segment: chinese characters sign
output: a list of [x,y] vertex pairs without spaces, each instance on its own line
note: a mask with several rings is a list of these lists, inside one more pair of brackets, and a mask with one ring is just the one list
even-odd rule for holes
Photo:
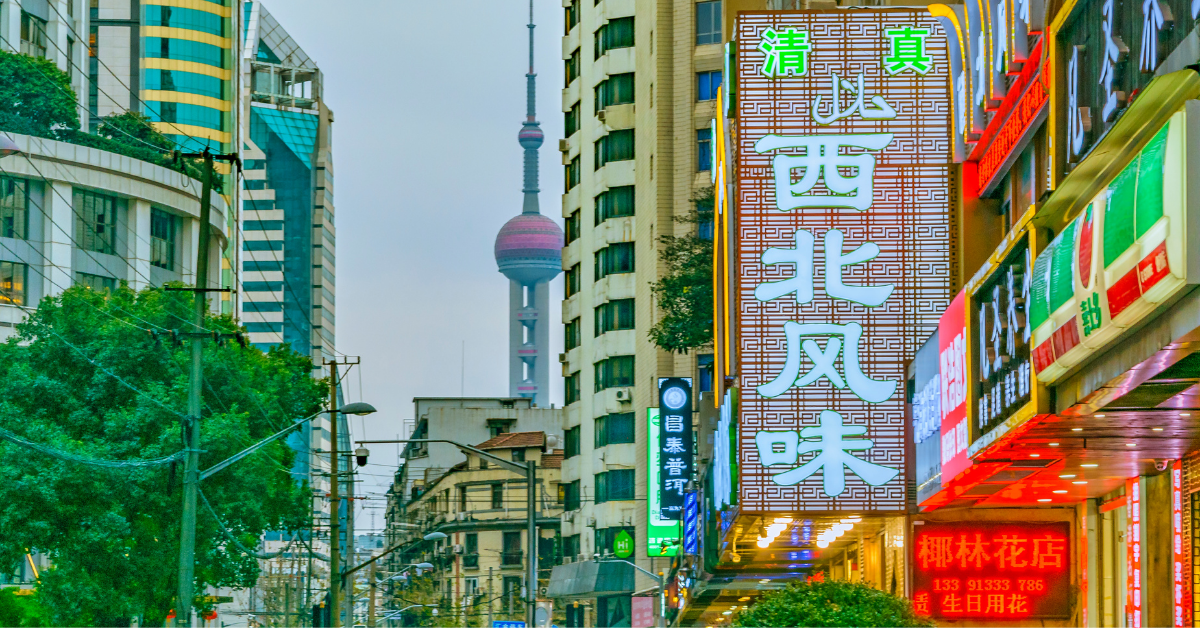
[[658,444],[660,504],[660,518],[677,521],[682,518],[685,499],[685,487],[692,478],[694,443],[692,428],[692,397],[691,380],[687,378],[661,378],[659,382],[660,408],[660,426]]
[[752,13],[738,15],[738,174],[736,235],[738,350],[742,379],[739,431],[740,506],[745,511],[903,510],[906,502],[904,366],[937,327],[938,315],[948,305],[952,242],[950,219],[951,117],[946,39],[937,21],[924,10],[886,9],[873,11]]
[[1071,610],[1071,565],[1070,526],[1069,522],[1035,523],[965,522],[943,523],[927,522],[916,527],[913,596],[914,611],[938,620],[973,620],[996,619],[1008,620],[1068,618]]
[[938,335],[939,346],[941,470],[942,483],[946,484],[972,465],[967,452],[969,440],[966,403],[969,387],[967,380],[966,349],[966,297],[964,292],[960,292],[940,319]]
[[1005,420],[1030,400],[1032,380],[1030,357],[1031,330],[1027,316],[1027,305],[1030,301],[1032,257],[1027,237],[1022,239],[976,291],[972,300],[976,306],[973,330],[979,381],[976,417],[979,434],[983,434]]
[[678,549],[677,543],[680,537],[681,524],[678,519],[666,519],[661,516],[661,503],[662,491],[660,478],[660,443],[661,421],[659,408],[652,407],[647,409],[646,425],[647,429],[648,466],[647,471],[648,497],[647,512],[647,556],[674,556]]

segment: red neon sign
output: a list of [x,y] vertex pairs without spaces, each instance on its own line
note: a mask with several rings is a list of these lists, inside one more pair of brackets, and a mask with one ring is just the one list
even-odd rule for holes
[[1070,526],[1068,522],[1039,523],[928,522],[916,528],[913,602],[916,613],[938,619],[1004,619],[1067,618],[1071,616],[1070,581],[1071,565]]
[[977,179],[980,192],[984,191],[996,178],[1000,169],[1012,156],[1021,141],[1047,107],[1049,95],[1038,71],[1041,54],[1040,41],[1030,55],[1030,59],[1015,82],[970,156],[970,160],[978,162]]
[[1140,482],[1138,478],[1127,479],[1126,486],[1127,530],[1126,539],[1128,572],[1127,577],[1126,625],[1132,628],[1142,628],[1142,589],[1140,527]]
[[1174,628],[1183,628],[1187,623],[1186,613],[1191,603],[1187,600],[1188,594],[1184,576],[1184,562],[1187,558],[1183,549],[1182,502],[1183,498],[1182,483],[1182,468],[1181,461],[1177,460],[1171,466],[1172,489],[1172,545],[1173,551],[1172,572],[1173,624]]

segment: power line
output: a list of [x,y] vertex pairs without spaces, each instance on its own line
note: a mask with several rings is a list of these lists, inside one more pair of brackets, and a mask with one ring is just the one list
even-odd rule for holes
[[68,341],[52,328],[48,328],[48,331],[85,360],[117,381],[130,390],[143,397],[164,410],[173,414],[181,418],[186,418],[185,415],[165,405],[147,393],[137,388],[89,357],[79,348]]
[[11,442],[19,446],[34,450],[44,454],[61,460],[93,466],[112,468],[142,468],[165,465],[181,460],[187,454],[183,450],[160,458],[136,460],[108,460],[89,457],[71,453],[57,449],[25,439],[7,430],[0,428],[0,439]]
[[213,518],[224,535],[237,549],[245,554],[257,559],[264,560],[269,560],[277,557],[281,555],[291,547],[296,541],[299,535],[298,531],[293,533],[292,539],[282,548],[278,551],[268,554],[262,554],[251,550],[242,545],[222,521],[213,508],[202,490],[198,489],[196,490],[209,513]]

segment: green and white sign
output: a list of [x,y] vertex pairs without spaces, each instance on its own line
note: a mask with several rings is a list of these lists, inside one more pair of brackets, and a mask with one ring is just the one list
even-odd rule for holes
[[[647,445],[648,457],[647,474],[648,498],[647,555],[651,557],[676,555],[681,532],[680,522],[660,518],[661,484],[659,477],[659,453],[660,421],[658,408],[647,408]],[[668,549],[663,550],[663,543],[668,544]]]

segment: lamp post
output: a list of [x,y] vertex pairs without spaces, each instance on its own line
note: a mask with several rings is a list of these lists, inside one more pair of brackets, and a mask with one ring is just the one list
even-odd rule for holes
[[[341,618],[341,609],[338,603],[341,583],[340,570],[340,531],[341,517],[340,510],[338,450],[338,428],[337,413],[363,416],[377,411],[372,405],[357,401],[337,408],[337,363],[331,363],[329,415],[330,419],[330,500],[331,504],[330,529],[330,586],[329,599],[333,626],[339,626]],[[347,514],[352,515],[352,511]]]
[[[462,451],[485,459],[508,471],[525,476],[527,492],[527,543],[526,606],[526,627],[531,628],[535,625],[538,580],[537,557],[536,491],[536,462],[532,460],[520,463],[504,459],[469,445],[446,439],[402,439],[381,441],[355,441],[360,445],[370,443],[444,443],[453,445]],[[553,448],[552,436],[548,435],[546,445]],[[367,456],[360,456],[364,461]]]
[[6,133],[0,133],[0,157],[4,157],[19,153],[20,149],[12,138]]

